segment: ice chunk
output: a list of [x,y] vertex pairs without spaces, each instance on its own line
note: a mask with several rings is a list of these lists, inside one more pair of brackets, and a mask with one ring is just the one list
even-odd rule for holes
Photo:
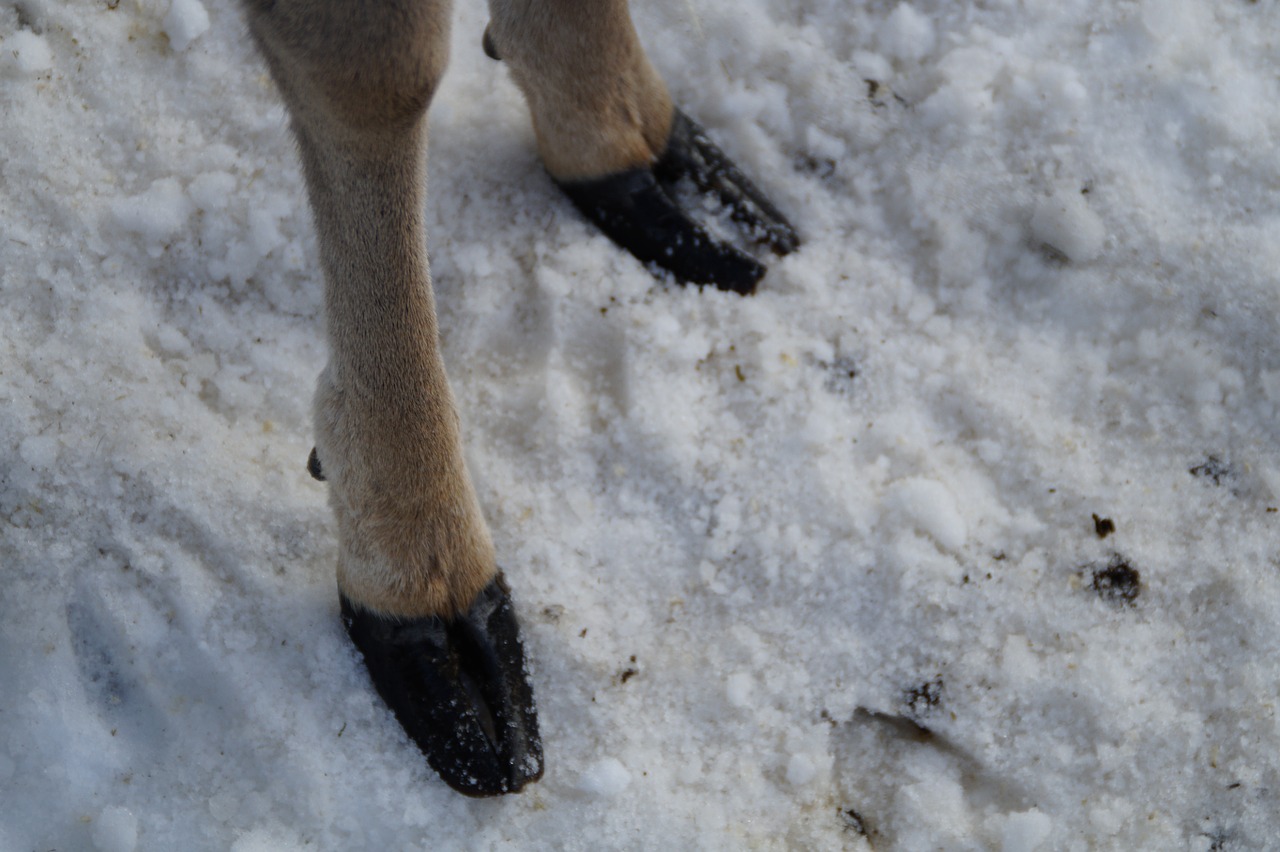
[[226,207],[228,198],[237,191],[237,179],[227,172],[209,172],[197,176],[190,184],[188,194],[198,209],[209,211],[221,211]]
[[1071,190],[1059,190],[1036,204],[1030,224],[1033,237],[1039,242],[1049,246],[1067,257],[1070,261],[1087,262],[1099,257],[1106,235],[1106,229],[1100,217],[1087,206],[1082,193]]
[[0,68],[7,67],[14,68],[23,75],[35,75],[51,71],[53,66],[53,54],[46,39],[28,30],[19,30],[0,41]]
[[884,52],[901,61],[908,62],[919,61],[933,50],[935,43],[935,36],[933,24],[929,18],[916,10],[909,3],[902,3],[889,15],[879,32],[879,41]]
[[127,231],[139,234],[152,243],[163,243],[184,226],[192,210],[192,204],[181,186],[172,178],[163,178],[153,182],[144,193],[116,202],[112,206],[112,212],[118,225]]
[[909,827],[900,838],[900,847],[905,849],[952,848],[959,846],[955,841],[969,833],[971,829],[970,815],[966,805],[964,791],[957,779],[943,775],[924,777],[918,782],[902,786],[894,797],[894,808],[904,826]]
[[1001,667],[1005,675],[1011,683],[1020,685],[1028,683],[1037,677],[1039,670],[1036,657],[1024,635],[1012,634],[1005,638],[1001,659]]
[[1005,823],[1002,839],[1002,852],[1035,852],[1050,835],[1052,828],[1052,822],[1050,817],[1033,808],[1028,811],[1011,815]]
[[174,0],[163,22],[163,28],[174,50],[178,52],[185,51],[190,44],[210,28],[210,20],[206,11],[200,0]]
[[614,758],[610,757],[599,760],[587,768],[578,781],[578,789],[593,796],[608,797],[614,796],[625,790],[631,782],[631,775],[622,763]]
[[726,696],[730,704],[735,707],[745,707],[750,703],[753,686],[753,677],[748,672],[739,672],[729,676],[726,683]]
[[30,436],[22,440],[19,446],[19,454],[25,463],[36,469],[47,469],[53,467],[57,459],[59,448],[58,440],[52,436]]
[[892,513],[914,524],[916,528],[930,537],[945,550],[957,550],[963,546],[967,538],[967,527],[957,508],[955,499],[941,483],[922,477],[912,477],[897,482],[890,489],[885,499],[885,507]]
[[801,786],[809,784],[817,775],[817,768],[809,754],[793,754],[787,765],[786,775],[787,781],[794,786]]

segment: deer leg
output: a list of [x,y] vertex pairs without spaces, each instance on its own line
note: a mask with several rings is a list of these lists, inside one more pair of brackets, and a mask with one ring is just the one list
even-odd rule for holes
[[505,60],[529,104],[540,154],[550,175],[580,211],[637,258],[671,272],[680,283],[707,284],[742,293],[752,293],[766,266],[736,247],[713,238],[673,200],[674,185],[688,177],[700,191],[715,195],[756,241],[783,255],[799,247],[798,235],[782,213],[729,160],[694,121],[674,107],[665,84],[644,53],[630,17],[627,0],[490,0],[491,22],[483,38],[486,54]]
[[442,361],[424,235],[426,111],[447,60],[450,7],[447,0],[244,0],[248,21],[291,115],[319,240],[330,360],[319,378],[315,404],[316,451],[308,468],[327,482],[338,533],[337,577],[344,624],[364,658],[375,686],[446,783],[471,796],[513,792],[542,774],[542,758],[535,711],[509,591],[495,565],[494,549],[464,462],[458,417]]

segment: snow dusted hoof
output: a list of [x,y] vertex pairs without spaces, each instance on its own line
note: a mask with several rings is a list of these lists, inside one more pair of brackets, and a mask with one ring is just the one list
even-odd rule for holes
[[556,182],[578,209],[611,239],[643,263],[655,265],[670,272],[682,284],[712,285],[720,289],[745,294],[751,294],[765,271],[764,266],[741,250],[717,241],[683,211],[658,182],[653,171],[646,166],[592,180]]
[[501,574],[483,590],[466,613],[450,621],[434,617],[404,620],[379,616],[356,608],[344,595],[341,599],[343,621],[349,635],[362,654],[375,688],[445,782],[466,796],[483,797],[514,793],[543,775],[543,757],[532,690],[526,675],[522,644],[507,585]]
[[687,176],[702,192],[715,194],[731,211],[731,217],[748,231],[755,242],[766,244],[777,255],[787,255],[799,248],[800,240],[795,229],[787,219],[711,140],[701,126],[677,109],[674,115],[667,147],[653,168],[656,178],[664,184],[672,184]]
[[651,168],[643,167],[584,181],[556,181],[577,208],[609,237],[644,263],[651,263],[672,273],[683,284],[709,285],[742,294],[752,293],[767,267],[740,249],[715,239],[672,200],[671,190],[686,177],[702,192],[712,194],[729,209],[732,219],[744,227],[754,242],[768,245],[776,254],[785,255],[799,247],[799,239],[792,225],[711,141],[697,124],[677,109],[666,150]]

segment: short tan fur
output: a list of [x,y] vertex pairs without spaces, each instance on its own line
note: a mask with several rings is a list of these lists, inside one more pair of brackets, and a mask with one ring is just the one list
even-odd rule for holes
[[[320,376],[314,405],[316,442],[338,526],[338,588],[352,603],[375,612],[395,616],[447,615],[463,611],[496,574],[495,551],[463,458],[461,428],[443,363],[425,243],[426,112],[448,60],[450,4],[435,0],[244,0],[247,20],[291,116],[319,240],[330,360]],[[673,108],[666,88],[639,45],[625,0],[491,0],[490,37],[530,104],[540,154],[551,176],[561,180],[594,177],[649,163],[660,153],[670,130]]]

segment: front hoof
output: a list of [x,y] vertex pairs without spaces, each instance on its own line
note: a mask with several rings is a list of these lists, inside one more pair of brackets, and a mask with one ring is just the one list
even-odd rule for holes
[[500,573],[479,595],[467,612],[451,620],[434,617],[399,619],[377,615],[358,608],[341,595],[342,618],[348,634],[362,654],[375,688],[444,782],[467,796],[482,797],[514,793],[543,775],[543,756],[533,695],[525,669],[523,649],[508,589]]

